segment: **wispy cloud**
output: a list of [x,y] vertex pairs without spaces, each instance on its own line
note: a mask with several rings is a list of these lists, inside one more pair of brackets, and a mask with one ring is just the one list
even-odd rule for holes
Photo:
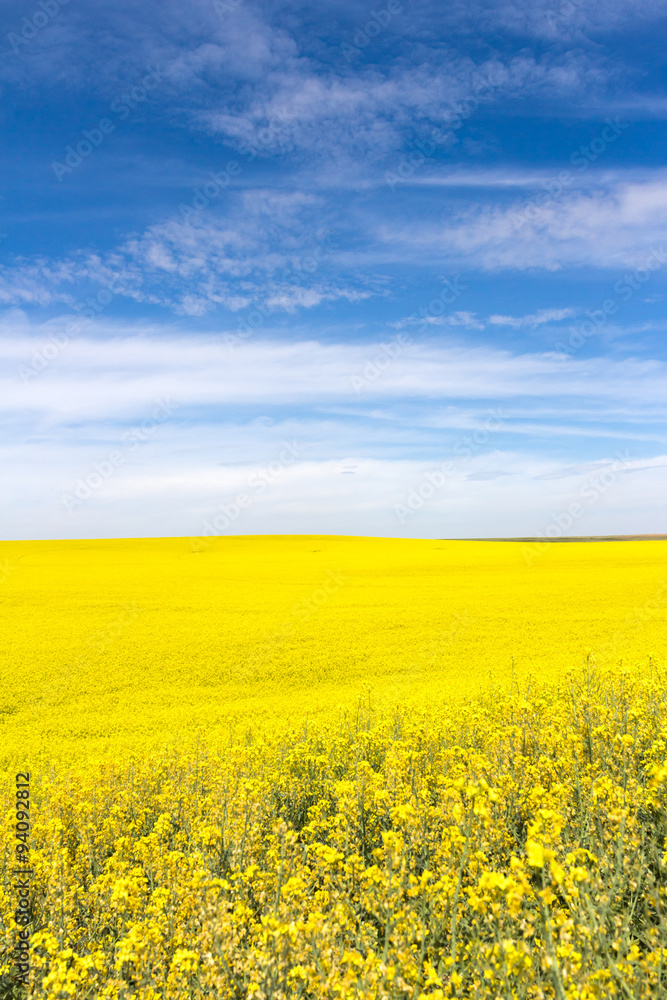
[[533,329],[539,326],[548,323],[557,322],[576,316],[577,312],[574,308],[569,307],[564,309],[541,309],[534,313],[519,317],[494,314],[488,318],[488,323],[493,325],[506,326],[516,329],[526,328],[525,327]]
[[[37,346],[48,333],[63,326],[64,320],[33,331],[30,339],[12,336],[9,330],[0,340],[3,363],[0,406],[5,412],[21,410],[57,414],[66,422],[135,412],[140,403],[156,394],[178,396],[184,404],[230,406],[245,404],[269,406],[335,403],[345,400],[359,402],[350,377],[372,356],[372,343],[319,343],[315,340],[295,342],[259,339],[238,345],[231,361],[222,336],[194,336],[175,326],[167,338],[160,327],[153,329],[100,321],[86,337],[75,338],[42,376],[21,377],[20,367],[28,361],[30,344]],[[596,358],[563,360],[553,353],[524,353],[488,346],[466,346],[416,341],[405,348],[379,379],[369,383],[366,393],[370,406],[383,399],[445,400],[526,398],[572,400],[579,406],[579,399],[662,405],[667,397],[667,363],[654,360]]]
[[257,189],[236,194],[223,217],[213,209],[196,212],[182,202],[166,220],[150,226],[142,233],[130,237],[107,254],[81,251],[56,263],[42,259],[29,262],[20,259],[0,270],[0,300],[7,304],[75,302],[76,289],[91,283],[113,290],[116,295],[141,303],[160,304],[181,315],[201,315],[221,305],[234,312],[260,301],[287,312],[335,300],[357,301],[371,294],[368,283],[339,267],[330,268],[339,249],[321,199],[306,193],[283,193]]
[[[229,194],[224,215],[214,205],[190,217],[177,206],[167,219],[150,226],[105,253],[82,251],[59,260],[19,258],[0,270],[0,300],[6,304],[46,304],[74,301],[87,282],[113,289],[114,294],[136,302],[161,305],[180,315],[202,315],[220,306],[235,312],[259,301],[279,309],[311,308],[324,302],[358,301],[376,294],[382,287],[377,271],[408,256],[413,267],[436,263],[442,267],[463,266],[485,270],[552,271],[581,266],[618,271],[642,266],[650,250],[663,247],[667,215],[667,189],[662,171],[640,182],[613,181],[600,191],[601,178],[591,176],[589,190],[572,192],[555,204],[545,206],[537,220],[524,220],[518,232],[515,220],[523,202],[514,200],[509,205],[473,202],[441,211],[439,224],[413,214],[409,222],[380,220],[368,208],[363,216],[347,219],[345,237],[340,234],[340,222],[320,194],[301,191],[240,190]],[[574,316],[574,307],[540,310],[522,317],[492,312],[489,324],[527,329]],[[471,309],[425,320],[434,324],[483,329],[482,322]],[[323,238],[332,241],[322,251]]]
[[616,269],[639,266],[653,246],[662,246],[667,218],[667,188],[660,175],[645,182],[612,184],[606,192],[592,186],[587,192],[572,192],[555,203],[547,203],[535,220],[524,220],[517,230],[516,220],[522,208],[522,200],[514,200],[510,205],[478,204],[442,214],[440,223],[413,222],[409,227],[398,224],[380,223],[377,228],[378,239],[384,243],[422,256],[437,254],[438,262],[465,262],[466,266],[493,270],[514,268],[522,270],[540,268],[550,271],[577,266]]

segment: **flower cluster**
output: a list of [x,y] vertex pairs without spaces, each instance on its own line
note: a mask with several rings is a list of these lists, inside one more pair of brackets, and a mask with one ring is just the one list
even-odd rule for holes
[[[101,998],[112,1000],[241,1000],[363,1000],[442,1000],[453,997],[577,1000],[618,997],[658,997],[667,989],[667,689],[663,670],[593,670],[570,675],[532,695],[492,691],[457,706],[389,711],[372,724],[356,717],[299,731],[270,732],[248,744],[140,758],[128,765],[101,765],[94,774],[44,783],[31,841],[35,891],[31,942],[31,995],[42,1000]],[[0,945],[9,956],[15,932],[10,893],[0,890]],[[2,825],[3,881],[11,858],[10,824]]]

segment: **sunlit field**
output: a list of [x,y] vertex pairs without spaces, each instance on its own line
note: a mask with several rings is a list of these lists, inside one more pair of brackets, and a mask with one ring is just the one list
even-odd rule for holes
[[[8,870],[29,858],[32,869],[31,985],[35,997],[201,998],[468,997],[656,997],[667,991],[666,742],[667,542],[515,543],[299,536],[163,539],[4,543],[0,594],[3,610],[0,704],[3,875],[0,997],[12,995],[15,895]],[[30,773],[32,824],[27,851],[15,844],[15,773]]]
[[308,718],[338,717],[339,706],[355,706],[358,693],[370,686],[371,713],[403,699],[426,705],[509,686],[513,670],[517,684],[557,678],[592,654],[602,666],[623,660],[630,665],[664,654],[667,599],[667,542],[553,543],[541,551],[526,543],[370,539],[349,537],[243,537],[202,539],[159,539],[6,543],[2,549],[10,570],[0,585],[5,612],[2,639],[2,764],[13,766],[29,758],[36,770],[58,763],[81,770],[99,757],[117,759],[168,743],[196,741],[197,731],[212,746],[243,738],[244,733]]

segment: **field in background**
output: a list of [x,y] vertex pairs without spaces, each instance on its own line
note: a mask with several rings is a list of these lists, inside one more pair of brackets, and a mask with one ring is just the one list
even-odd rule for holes
[[667,541],[552,544],[380,539],[332,536],[241,536],[193,540],[183,538],[5,543],[0,554],[5,561],[0,596],[4,610],[0,649],[0,770],[31,764],[37,772],[49,765],[85,770],[103,758],[120,759],[168,744],[186,745],[201,738],[209,745],[244,740],[247,731],[338,717],[345,708],[353,712],[360,695],[380,715],[398,701],[432,705],[475,694],[492,683],[496,688],[553,678],[581,664],[591,652],[600,665],[664,659],[667,629]]
[[667,996],[667,673],[665,669],[667,542],[654,541],[551,544],[271,536],[201,540],[163,539],[6,544],[1,596],[5,610],[0,681],[0,773],[4,820],[0,832],[0,999],[22,997],[11,953],[18,937],[11,865],[26,858],[14,837],[14,772],[30,771],[30,995],[41,1000],[346,1000],[441,1000],[454,996],[494,1000],[584,1000]]

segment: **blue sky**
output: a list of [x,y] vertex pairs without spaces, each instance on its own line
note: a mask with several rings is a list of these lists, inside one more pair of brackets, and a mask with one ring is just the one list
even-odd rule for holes
[[0,323],[3,490],[0,531],[6,539],[309,532],[424,538],[663,532],[666,474],[667,170],[664,160],[666,2],[536,2],[317,4],[195,0],[191,3],[24,0],[4,5],[0,17],[1,64]]

